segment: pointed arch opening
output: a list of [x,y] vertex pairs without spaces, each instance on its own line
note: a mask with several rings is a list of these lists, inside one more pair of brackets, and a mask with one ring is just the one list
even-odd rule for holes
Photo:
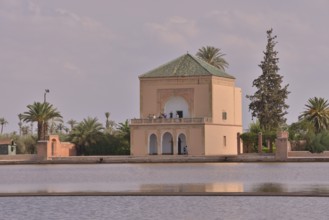
[[167,155],[173,155],[173,137],[171,133],[167,132],[163,134],[162,141],[162,154]]
[[180,155],[185,154],[186,149],[185,149],[187,146],[186,138],[185,134],[181,133],[180,135],[179,133],[178,140],[178,154]]
[[158,154],[157,150],[158,152],[157,136],[155,134],[151,134],[149,138],[149,154],[152,155],[156,155]]

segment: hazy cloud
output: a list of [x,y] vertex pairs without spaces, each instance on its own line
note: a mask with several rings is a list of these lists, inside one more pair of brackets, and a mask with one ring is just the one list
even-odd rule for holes
[[99,36],[111,39],[114,37],[114,34],[106,27],[98,21],[89,17],[81,16],[77,14],[64,9],[59,8],[61,9],[56,9],[55,11],[59,17],[60,18],[62,19],[63,23],[69,26],[73,26],[82,27],[84,31],[89,31],[93,32]]
[[188,45],[188,41],[192,38],[196,37],[199,31],[195,22],[179,16],[173,16],[163,23],[159,23],[151,22],[146,24],[147,29],[158,39],[162,42],[169,44],[173,46],[178,46],[184,48]]
[[112,119],[120,123],[128,118],[139,117],[139,88],[138,75],[180,56],[188,50],[193,54],[202,46],[210,45],[221,48],[230,65],[227,71],[235,76],[237,85],[242,88],[244,128],[248,126],[251,118],[248,109],[249,102],[244,95],[253,92],[252,81],[262,72],[258,66],[262,59],[266,44],[266,30],[272,27],[277,35],[280,73],[284,76],[284,83],[290,83],[288,122],[296,121],[308,98],[315,96],[329,98],[327,90],[329,46],[328,42],[329,32],[325,22],[329,19],[328,11],[329,4],[327,0],[310,1],[306,0],[290,0],[285,2],[254,0],[246,1],[214,0],[196,1],[175,1],[157,2],[146,0],[135,1],[99,0],[95,1],[65,0],[0,0],[0,26],[1,30],[0,49],[0,100],[11,105],[1,105],[0,117],[5,117],[9,123],[5,131],[17,129],[17,114],[25,110],[26,105],[42,99],[44,89],[49,88],[51,92],[48,99],[62,112],[65,121],[72,118],[78,121],[88,116],[97,116],[100,120],[104,118],[104,112],[110,111]]

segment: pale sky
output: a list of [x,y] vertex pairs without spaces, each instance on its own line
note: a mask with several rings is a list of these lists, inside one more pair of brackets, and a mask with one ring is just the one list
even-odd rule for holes
[[278,52],[280,72],[284,77],[284,84],[290,84],[288,89],[291,93],[287,101],[289,106],[287,118],[289,124],[296,121],[298,116],[303,110],[308,99],[315,96],[329,99],[328,87],[329,77],[329,28],[327,23],[329,19],[329,0],[293,0],[281,1],[259,0],[205,0],[201,1],[187,0],[168,0],[164,1],[150,0],[0,0],[0,101],[0,117],[4,117],[9,123],[4,129],[4,133],[18,131],[18,114],[28,110],[26,106],[36,101],[42,102],[45,89],[50,89],[46,100],[51,103],[62,113],[65,122],[71,119],[79,121],[89,116],[96,117],[104,124],[106,111],[111,113],[111,119],[119,123],[127,119],[139,117],[139,83],[138,76],[188,52],[194,56],[199,47],[210,45],[221,49],[230,65],[226,72],[236,77],[236,85],[243,90],[243,125],[246,129],[251,121],[251,114],[248,109],[249,101],[245,98],[245,94],[253,94],[252,81],[262,73],[258,65],[262,61],[266,43],[266,30],[273,28],[278,42],[276,48]]

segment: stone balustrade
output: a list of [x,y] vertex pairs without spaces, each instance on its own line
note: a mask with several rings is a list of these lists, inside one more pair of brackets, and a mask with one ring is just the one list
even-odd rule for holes
[[133,125],[144,124],[180,124],[178,123],[185,124],[195,124],[210,123],[212,122],[212,118],[204,117],[200,118],[155,118],[137,119],[131,119],[131,122],[129,122]]

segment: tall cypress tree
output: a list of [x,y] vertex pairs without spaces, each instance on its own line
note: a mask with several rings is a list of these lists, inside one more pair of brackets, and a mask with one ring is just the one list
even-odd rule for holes
[[281,87],[283,76],[278,74],[279,69],[278,64],[279,58],[277,58],[278,51],[273,50],[277,42],[275,40],[277,36],[272,36],[273,29],[267,30],[267,40],[266,51],[264,51],[264,59],[259,66],[262,70],[262,74],[258,78],[253,81],[253,87],[258,88],[254,95],[248,95],[246,96],[251,102],[249,106],[249,111],[251,111],[252,117],[255,117],[259,120],[262,130],[267,131],[272,131],[278,129],[280,125],[286,122],[286,118],[284,117],[287,113],[288,106],[285,102],[289,93],[290,93],[287,89],[288,85]]

